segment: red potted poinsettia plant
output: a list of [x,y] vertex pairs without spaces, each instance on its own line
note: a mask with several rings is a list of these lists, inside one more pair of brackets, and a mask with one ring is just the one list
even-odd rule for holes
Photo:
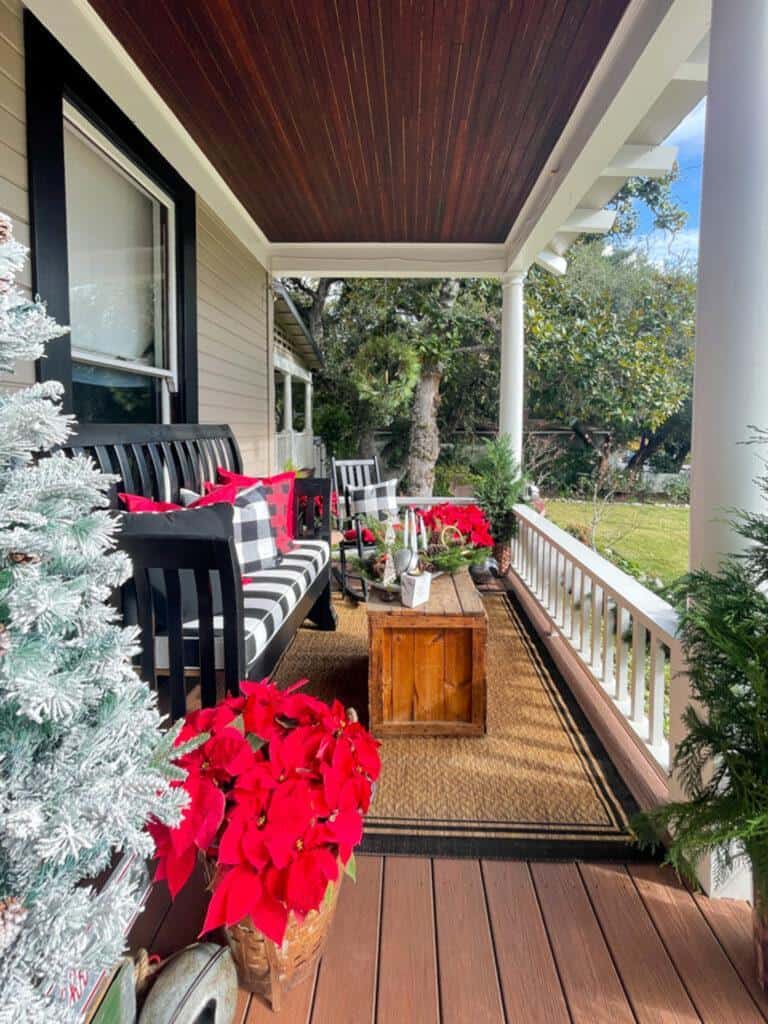
[[188,881],[199,857],[204,860],[212,894],[201,934],[224,927],[243,986],[269,996],[276,1009],[281,991],[307,975],[322,950],[343,874],[355,874],[354,850],[363,837],[363,822],[380,769],[377,740],[337,701],[330,706],[300,691],[306,680],[282,691],[267,681],[241,683],[242,696],[226,698],[215,707],[188,713],[176,741],[183,751],[177,763],[188,774],[181,784],[190,796],[180,824],[173,829],[159,823],[149,824],[156,846],[156,880],[165,879],[173,899]]
[[489,524],[484,512],[475,504],[461,506],[448,503],[444,503],[430,508],[423,513],[425,525],[429,531],[438,533],[446,526],[456,527],[460,532],[469,546],[476,549],[490,549],[494,543]]

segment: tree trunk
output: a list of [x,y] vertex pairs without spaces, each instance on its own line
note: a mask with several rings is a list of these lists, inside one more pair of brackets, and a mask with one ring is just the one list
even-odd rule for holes
[[442,368],[433,362],[422,366],[421,376],[415,388],[411,419],[410,443],[407,466],[408,490],[413,495],[431,496],[434,488],[435,467],[440,449],[437,415]]
[[[440,397],[440,389],[444,368],[439,358],[425,355],[422,360],[421,374],[415,390],[411,418],[411,427],[407,469],[409,492],[414,495],[431,496],[433,492],[436,463],[440,452],[440,441],[437,420],[437,414]],[[443,325],[447,322],[460,291],[460,281],[449,277],[442,282],[439,292],[439,303]]]
[[663,448],[672,435],[678,434],[674,441],[680,438],[679,443],[673,443],[675,459],[679,470],[690,450],[690,444],[681,439],[681,435],[685,436],[684,424],[690,419],[690,408],[685,411],[674,414],[655,431],[648,435],[643,435],[640,446],[631,458],[628,464],[628,469],[632,471],[642,468],[650,458]]
[[572,423],[572,429],[575,435],[589,448],[597,455],[596,474],[598,481],[602,481],[607,477],[610,467],[610,459],[612,452],[613,438],[610,433],[604,433],[602,441],[578,423]]
[[371,458],[376,454],[375,441],[375,433],[373,429],[369,427],[364,427],[361,429],[358,447],[359,458]]

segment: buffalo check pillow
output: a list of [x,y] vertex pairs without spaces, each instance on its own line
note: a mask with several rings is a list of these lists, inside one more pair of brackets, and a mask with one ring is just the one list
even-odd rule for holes
[[396,478],[375,484],[366,485],[350,489],[348,493],[349,506],[351,515],[365,518],[372,517],[383,521],[390,517],[397,517],[398,509],[396,498]]
[[292,471],[281,473],[271,477],[251,477],[236,473],[223,467],[217,467],[218,484],[235,484],[238,488],[249,487],[257,483],[264,489],[266,498],[270,508],[271,522],[278,549],[282,555],[292,550],[295,531],[294,497],[296,473]]
[[[255,485],[241,490],[234,496],[233,533],[242,574],[246,576],[263,569],[273,569],[278,565],[279,555],[274,532],[271,523],[271,514],[264,488]],[[188,507],[201,496],[192,491],[182,489],[180,495],[182,503]]]

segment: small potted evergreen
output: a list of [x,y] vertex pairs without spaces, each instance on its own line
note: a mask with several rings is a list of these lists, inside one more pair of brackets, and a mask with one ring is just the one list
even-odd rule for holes
[[477,503],[486,515],[494,541],[493,555],[497,562],[500,575],[505,576],[511,566],[511,542],[517,532],[517,523],[513,507],[522,500],[525,482],[513,454],[509,435],[502,434],[497,438],[486,441],[483,454],[477,465],[478,479],[474,489]]
[[[680,632],[693,699],[682,716],[688,733],[675,752],[674,766],[688,800],[665,805],[637,819],[636,826],[640,840],[654,846],[665,832],[669,836],[666,858],[681,874],[693,879],[694,865],[701,856],[713,853],[724,874],[740,859],[748,858],[752,866],[754,894],[753,909],[757,975],[762,988],[768,988],[768,598],[764,590],[768,577],[768,513],[748,515],[740,513],[733,524],[736,531],[752,543],[744,555],[727,557],[716,574],[702,570],[687,574],[676,587],[675,601],[680,615]],[[762,479],[761,488],[768,497],[768,478]]]

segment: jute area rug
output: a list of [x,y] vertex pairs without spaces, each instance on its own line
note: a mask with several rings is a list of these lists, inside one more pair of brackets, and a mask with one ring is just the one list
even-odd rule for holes
[[[630,836],[627,822],[637,808],[588,723],[511,594],[495,593],[484,596],[489,619],[487,666],[488,688],[488,733],[482,738],[391,737],[382,742],[382,772],[366,827],[363,850],[376,853],[548,859],[590,858],[635,859],[639,856]],[[337,698],[357,709],[363,722],[367,721],[368,640],[365,607],[337,599],[338,629],[334,634],[303,627],[274,673],[281,686],[308,677],[308,691],[328,701]]]

